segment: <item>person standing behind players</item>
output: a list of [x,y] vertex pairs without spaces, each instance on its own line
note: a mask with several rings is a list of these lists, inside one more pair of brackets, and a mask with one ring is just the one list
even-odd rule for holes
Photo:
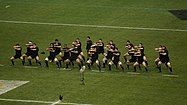
[[55,49],[56,55],[58,55],[62,56],[61,49],[61,43],[57,40],[59,39],[55,39],[55,43],[54,41],[53,44]]
[[14,45],[13,47],[15,50],[15,55],[10,58],[10,59],[12,63],[13,66],[14,64],[14,60],[16,59],[20,59],[22,55],[22,53],[21,55],[22,50],[21,46],[18,44]]
[[88,54],[89,50],[91,47],[93,43],[90,37],[91,36],[87,36],[86,43],[86,50]]
[[85,61],[85,59],[84,55],[82,51],[82,45],[79,38],[76,38],[75,44],[78,50],[79,55],[79,59],[82,61]]
[[104,54],[104,44],[102,40],[103,39],[99,39],[96,43],[97,47],[97,50],[98,54]]

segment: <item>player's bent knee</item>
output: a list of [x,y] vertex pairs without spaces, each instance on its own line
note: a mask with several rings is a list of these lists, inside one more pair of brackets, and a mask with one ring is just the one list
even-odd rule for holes
[[58,59],[56,58],[53,60],[56,62],[58,62]]

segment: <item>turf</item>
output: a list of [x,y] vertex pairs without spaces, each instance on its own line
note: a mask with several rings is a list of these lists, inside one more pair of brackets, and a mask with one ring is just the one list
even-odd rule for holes
[[[186,72],[187,65],[186,58],[187,48],[186,46],[187,32],[163,31],[139,30],[117,29],[100,28],[80,27],[57,26],[43,25],[24,24],[4,23],[0,23],[0,64],[5,65],[0,68],[0,80],[21,80],[30,81],[29,83],[4,94],[0,95],[0,98],[48,101],[54,101],[58,100],[58,95],[63,93],[65,102],[86,103],[100,105],[130,104],[131,105],[183,105],[186,103],[187,93],[187,70]],[[73,24],[96,25],[120,26],[135,27],[139,27],[173,29],[180,29],[187,30],[187,21],[178,19],[167,10],[186,9],[187,5],[187,1],[183,0],[117,0],[45,0],[0,0],[0,20],[24,21],[37,22],[43,22],[62,23]],[[40,52],[44,51],[50,42],[57,38],[63,43],[67,43],[70,44],[75,38],[79,37],[83,43],[84,53],[85,51],[85,40],[87,35],[90,35],[93,41],[95,41],[101,38],[106,42],[111,39],[114,41],[122,53],[126,51],[124,47],[126,40],[130,40],[135,44],[142,42],[145,47],[145,52],[149,62],[149,74],[142,70],[139,75],[133,75],[126,73],[133,70],[132,67],[124,73],[118,70],[113,67],[113,71],[107,71],[107,69],[103,69],[105,73],[99,73],[86,70],[85,77],[86,86],[80,85],[78,67],[75,67],[72,71],[58,70],[56,69],[54,64],[50,64],[50,68],[40,67],[38,69],[24,68],[19,60],[16,63],[14,67],[10,66],[9,58],[14,54],[14,51],[12,45],[18,42],[23,45],[29,40],[36,42],[40,49]],[[153,49],[160,44],[166,45],[169,49],[171,61],[175,74],[180,76],[178,78],[168,77],[163,77],[162,74],[158,74],[154,64],[154,60],[158,55]],[[15,104],[24,105],[32,104],[36,105],[38,103],[32,103],[12,102],[0,101],[0,105],[11,105]],[[168,73],[167,69],[163,66],[163,75]],[[40,56],[42,60],[49,54],[47,53]],[[11,7],[5,8],[8,4]]]

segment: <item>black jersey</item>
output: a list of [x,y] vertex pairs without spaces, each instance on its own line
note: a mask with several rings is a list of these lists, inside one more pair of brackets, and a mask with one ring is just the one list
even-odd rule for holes
[[120,57],[121,53],[119,51],[115,51],[113,52],[113,56],[112,60],[114,64],[116,64],[120,61]]
[[21,46],[14,46],[15,52],[15,56],[14,57],[15,59],[20,58],[22,54],[21,55],[22,50]]
[[79,55],[82,51],[82,45],[80,41],[79,42],[78,41],[76,45]]
[[88,52],[91,47],[92,45],[93,44],[91,40],[87,40],[86,45],[87,43],[86,48],[86,49]]
[[94,61],[98,60],[98,53],[96,49],[90,49],[89,52],[90,59],[92,62],[96,62]]
[[71,48],[65,47],[63,48],[64,54],[62,58],[62,60],[64,60],[69,59],[71,54],[69,49]]
[[144,53],[144,47],[142,46],[139,48],[142,55],[146,55]]
[[130,43],[131,44],[126,44],[125,47],[129,50],[133,48],[134,46],[134,45]]
[[39,55],[38,52],[39,52],[39,48],[37,47],[31,47],[30,51],[31,49],[31,55],[29,55],[33,58],[34,58]]
[[27,50],[25,54],[28,56],[32,55],[31,46],[27,46]]
[[97,51],[100,55],[100,53],[104,53],[104,43],[103,42],[99,43],[101,42],[97,43]]
[[16,46],[15,51],[15,55],[21,55],[22,48],[21,47],[21,46]]
[[169,62],[169,54],[168,50],[164,50],[163,52],[159,52],[159,58],[162,63],[166,63]]
[[54,42],[53,44],[55,49],[56,54],[59,54],[61,51],[61,47],[58,46],[61,46],[61,43],[57,42],[59,43]]
[[70,55],[70,60],[73,61],[77,59],[79,54],[78,48],[77,47],[75,48],[71,48],[70,51],[71,57]]
[[48,48],[49,50],[49,54],[48,59],[53,61],[55,59],[56,55],[55,48],[53,47]]

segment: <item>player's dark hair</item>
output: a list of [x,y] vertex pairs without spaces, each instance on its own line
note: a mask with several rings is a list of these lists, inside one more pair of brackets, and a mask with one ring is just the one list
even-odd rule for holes
[[90,36],[88,36],[86,37],[90,39]]
[[55,39],[55,41],[58,41],[58,39]]
[[126,41],[130,43],[130,40],[128,40]]

